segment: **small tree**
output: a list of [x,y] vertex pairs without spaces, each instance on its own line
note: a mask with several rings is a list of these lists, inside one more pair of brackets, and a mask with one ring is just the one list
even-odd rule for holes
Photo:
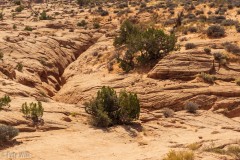
[[25,118],[30,118],[34,121],[32,122],[39,122],[41,119],[43,115],[44,109],[42,106],[42,103],[41,102],[33,103],[33,102],[29,104],[29,107],[26,101],[25,103],[22,104],[21,112],[24,114]]
[[11,101],[10,97],[6,95],[0,99],[0,109],[1,111],[2,107],[7,106],[9,106],[9,104]]
[[173,35],[168,35],[166,34],[161,30],[156,29],[152,28],[148,28],[144,29],[139,26],[132,23],[128,20],[126,20],[121,26],[119,36],[115,38],[114,43],[115,48],[122,47],[122,46],[126,48],[126,51],[123,57],[117,57],[118,62],[120,63],[120,67],[125,71],[128,72],[133,69],[134,69],[136,65],[135,63],[139,64],[141,66],[152,64],[156,63],[159,59],[163,57],[167,54],[175,49],[176,37],[172,34]]

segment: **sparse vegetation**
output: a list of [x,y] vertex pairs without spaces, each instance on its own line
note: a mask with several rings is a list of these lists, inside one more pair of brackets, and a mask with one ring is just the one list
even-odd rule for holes
[[172,117],[174,116],[174,111],[173,110],[168,108],[164,108],[163,110],[163,114],[165,118]]
[[234,157],[235,159],[239,159],[240,157],[240,147],[235,145],[233,145],[229,146],[224,149],[224,148],[220,146],[221,147],[215,147],[215,146],[212,142],[212,144],[204,149],[204,151],[209,152],[211,152],[224,155],[228,155]]
[[98,22],[94,22],[93,25],[94,30],[95,29],[99,29],[100,28],[100,24]]
[[198,142],[190,144],[186,147],[188,148],[189,148],[189,149],[194,151],[199,149],[201,147],[201,143],[196,143]]
[[172,150],[168,152],[166,156],[163,160],[194,160],[194,153],[191,151],[176,151]]
[[15,137],[19,134],[19,130],[11,126],[3,125],[5,124],[0,124],[0,145],[1,145],[6,142],[9,141]]
[[204,52],[207,54],[210,54],[211,53],[211,49],[209,48],[204,48]]
[[28,106],[27,102],[23,103],[22,106],[21,111],[24,115],[24,117],[28,119],[29,117],[33,122],[37,123],[41,121],[42,119],[43,114],[44,110],[44,109],[41,102],[38,101],[37,103],[31,102]]
[[217,25],[214,25],[210,26],[207,30],[207,36],[211,38],[220,38],[224,36],[225,36],[225,31],[223,27]]
[[162,30],[154,29],[155,28],[140,29],[140,27],[139,26],[134,24],[128,20],[125,20],[121,26],[120,32],[119,36],[115,38],[114,42],[114,46],[117,48],[122,46],[126,46],[127,51],[125,53],[123,57],[118,57],[117,59],[120,65],[119,65],[125,72],[129,72],[129,71],[134,69],[136,64],[135,63],[139,64],[141,66],[152,64],[156,63],[159,59],[163,57],[167,54],[175,49],[175,47],[176,39],[174,35],[169,35],[165,34]]
[[205,81],[204,82],[208,83],[213,84],[216,79],[216,77],[212,75],[202,72],[201,72],[199,76],[201,78]]
[[23,66],[22,63],[18,63],[16,66],[16,69],[20,72],[24,71],[23,70]]
[[54,19],[50,16],[48,16],[46,11],[42,11],[44,12],[40,13],[40,15],[39,19],[42,20],[50,20]]
[[4,16],[4,13],[2,12],[0,12],[0,20],[3,20]]
[[0,60],[3,60],[4,55],[2,54],[4,53],[0,52]]
[[125,124],[137,119],[138,119],[140,112],[140,106],[139,101],[137,95],[133,93],[129,93],[125,91],[121,91],[118,97],[116,92],[115,90],[109,87],[105,87],[105,86],[98,91],[97,96],[90,101],[86,103],[85,104],[85,109],[87,113],[91,115],[92,119],[92,124],[96,126],[103,127],[108,127],[117,124]]
[[236,83],[239,87],[240,85],[240,78],[236,79]]
[[240,47],[239,47],[235,44],[233,44],[229,42],[225,42],[223,45],[228,52],[235,54],[240,55]]
[[27,31],[33,31],[33,28],[29,26],[26,26],[24,30]]
[[227,64],[227,58],[225,54],[224,56],[224,54],[220,52],[217,52],[212,55],[214,55],[214,59],[221,65],[223,65],[223,66]]
[[199,105],[193,102],[187,102],[185,105],[185,109],[187,112],[195,114],[197,112]]
[[1,98],[0,99],[0,110],[5,106],[10,106],[9,103],[11,102],[11,98],[7,95],[5,95]]
[[24,10],[24,6],[21,5],[19,6],[14,10],[17,12],[22,12]]
[[185,49],[188,50],[188,49],[192,49],[196,48],[196,45],[193,43],[186,43],[185,45]]
[[79,22],[78,21],[77,26],[81,27],[85,27],[87,24],[88,23],[84,20],[83,20]]

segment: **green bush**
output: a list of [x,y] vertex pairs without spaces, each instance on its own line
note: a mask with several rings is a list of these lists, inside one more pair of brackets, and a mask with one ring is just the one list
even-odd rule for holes
[[14,10],[17,12],[22,12],[24,10],[24,6],[21,5],[19,6]]
[[121,91],[119,95],[118,102],[119,102],[120,110],[120,119],[121,123],[127,123],[132,121],[136,119],[138,119],[140,112],[140,106],[139,101],[137,95],[132,93],[128,93],[125,91]]
[[10,97],[6,95],[4,97],[0,98],[0,110],[5,106],[9,106],[9,104],[11,101]]
[[207,54],[210,54],[211,53],[211,49],[209,48],[204,48],[204,52]]
[[84,20],[83,20],[79,22],[78,21],[77,26],[82,27],[86,26],[87,24],[88,23]]
[[125,91],[121,91],[117,97],[117,95],[113,88],[103,86],[97,93],[97,96],[93,99],[86,103],[85,104],[85,108],[86,112],[92,116],[92,121],[93,125],[101,127],[106,127],[111,126],[117,124],[123,124],[128,123],[139,118],[140,110],[140,106],[139,101],[137,95],[132,93],[128,93]]
[[22,72],[23,68],[23,67],[22,63],[18,63],[16,66],[16,69],[20,72]]
[[44,12],[40,13],[40,15],[39,19],[42,20],[52,20],[53,18],[52,17],[47,15],[46,11],[42,11]]
[[196,48],[196,45],[193,43],[186,43],[185,46],[186,51],[187,50]]
[[2,143],[10,140],[16,136],[17,136],[19,132],[18,129],[14,128],[14,127],[1,124],[0,125],[0,142]]
[[27,31],[32,31],[34,29],[32,27],[28,26],[26,26],[24,30]]
[[95,29],[99,29],[100,28],[100,24],[98,22],[94,22],[93,25],[94,30]]
[[24,114],[25,118],[31,118],[34,122],[38,122],[42,117],[43,115],[44,109],[41,102],[33,103],[33,102],[28,105],[26,102],[22,104],[21,112]]
[[206,82],[212,84],[213,84],[216,79],[216,77],[212,75],[202,72],[201,72],[199,76],[199,77],[203,79],[205,83]]
[[128,20],[125,20],[121,26],[119,36],[115,37],[114,44],[115,48],[124,46],[126,47],[126,51],[123,57],[117,57],[118,63],[119,61],[120,66],[125,72],[129,72],[131,70],[135,68],[135,64],[136,62],[141,66],[152,64],[156,63],[159,59],[163,57],[171,51],[175,50],[176,37],[173,35],[168,35],[166,34],[161,30],[156,29],[152,28],[145,28],[134,24]]

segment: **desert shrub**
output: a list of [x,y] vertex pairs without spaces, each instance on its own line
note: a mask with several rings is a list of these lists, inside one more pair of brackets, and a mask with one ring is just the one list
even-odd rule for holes
[[78,5],[81,6],[87,5],[92,1],[90,0],[77,0]]
[[222,45],[225,47],[225,50],[231,53],[236,54],[240,54],[240,47],[239,47],[235,44],[229,43],[231,42],[227,42]]
[[101,10],[100,15],[103,16],[108,16],[109,14],[109,12],[104,10]]
[[23,67],[22,63],[18,63],[16,66],[16,69],[20,72],[22,72],[23,68]]
[[220,15],[218,16],[209,16],[209,19],[208,17],[207,22],[216,24],[220,24],[221,23],[225,20],[226,20],[226,17]]
[[98,22],[94,22],[93,24],[93,28],[96,29],[100,28],[100,24]]
[[[134,69],[136,61],[140,66],[142,66],[152,64],[153,64],[158,60],[163,57],[171,51],[173,51],[175,48],[176,39],[175,35],[168,35],[166,34],[161,30],[156,29],[152,28],[141,28],[128,20],[126,20],[121,26],[119,36],[115,37],[114,44],[115,48],[123,46],[126,47],[126,51],[123,57],[118,57],[117,59],[119,63],[121,68],[126,72],[128,72],[133,69]],[[135,54],[138,52],[140,54]]]
[[240,78],[239,78],[235,80],[236,83],[239,87],[240,85]]
[[193,43],[186,43],[185,45],[185,49],[188,50],[188,49],[192,49],[196,48],[196,45]]
[[234,26],[236,27],[235,28],[238,33],[240,33],[240,25],[238,24]]
[[163,110],[163,114],[165,118],[172,117],[173,117],[174,113],[174,111],[173,110],[168,108],[164,108]]
[[128,123],[139,118],[140,110],[140,106],[138,98],[136,94],[125,92],[127,91],[121,91],[117,97],[117,94],[113,88],[103,86],[97,93],[97,96],[85,104],[85,109],[87,113],[91,115],[93,125],[101,127],[108,127],[117,124],[123,124]]
[[24,6],[21,5],[19,6],[14,10],[17,12],[22,12],[24,10]]
[[86,26],[87,24],[88,23],[84,20],[83,20],[79,22],[78,21],[77,26],[82,27]]
[[29,26],[27,26],[23,29],[26,31],[33,31],[33,28]]
[[203,145],[200,143],[194,142],[196,143],[192,143],[188,145],[187,144],[187,148],[188,148],[193,151],[197,150]]
[[39,19],[42,20],[52,20],[53,18],[52,17],[47,15],[46,11],[42,11],[44,12],[40,13]]
[[212,55],[214,55],[214,59],[218,61],[220,61],[222,59],[226,59],[226,57],[223,53],[219,52],[217,52]]
[[6,95],[1,98],[0,99],[0,110],[5,106],[9,106],[10,101],[11,103],[11,98],[7,95]]
[[4,55],[0,50],[0,60],[3,60]]
[[168,152],[166,156],[163,160],[194,160],[194,153],[191,151],[176,151],[172,150]]
[[211,38],[219,38],[224,36],[225,35],[225,31],[224,28],[220,27],[222,26],[215,25],[210,26],[207,30],[207,36]]
[[0,141],[1,143],[6,142],[12,139],[18,135],[19,131],[19,130],[11,126],[7,126],[7,125],[0,124]]
[[227,148],[227,152],[229,155],[233,155],[237,160],[240,159],[240,147],[238,146],[230,146]]
[[202,72],[201,72],[199,76],[201,78],[205,81],[204,82],[208,83],[213,84],[216,78],[215,76]]
[[237,10],[237,15],[240,15],[240,10]]
[[14,4],[17,5],[21,5],[21,1],[19,0],[14,0]]
[[27,102],[26,102],[22,104],[21,111],[24,115],[25,118],[29,118],[33,120],[33,122],[39,122],[41,119],[43,115],[44,109],[41,102],[33,103],[32,101],[28,106]]
[[199,15],[198,19],[202,22],[205,22],[207,19],[208,18],[204,15]]
[[209,48],[204,48],[204,52],[207,54],[210,54],[211,53],[211,49]]
[[185,110],[190,113],[196,113],[196,112],[198,109],[199,105],[193,102],[187,102],[185,105]]
[[233,26],[237,24],[237,22],[233,20],[229,19],[225,20],[223,20],[221,24],[221,25],[226,26]]
[[224,54],[220,52],[217,52],[212,55],[214,55],[214,59],[220,63],[222,65],[228,64],[227,63],[227,58],[225,54],[224,56]]
[[196,33],[197,32],[197,28],[192,26],[193,27],[189,27],[188,30],[188,31],[192,33]]
[[4,13],[2,12],[0,12],[0,20],[3,20],[4,16]]
[[140,104],[137,95],[133,93],[127,93],[127,92],[123,90],[119,93],[118,102],[120,107],[120,111],[119,115],[120,119],[120,123],[128,123],[136,119],[138,119],[140,112]]
[[16,30],[17,28],[16,24],[13,24],[13,29]]

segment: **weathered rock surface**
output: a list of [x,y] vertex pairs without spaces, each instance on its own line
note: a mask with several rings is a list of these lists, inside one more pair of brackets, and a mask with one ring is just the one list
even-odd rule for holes
[[150,78],[159,79],[173,79],[190,80],[195,78],[197,74],[201,73],[202,72],[209,73],[213,65],[213,61],[214,59],[211,55],[207,55],[204,51],[192,50],[194,51],[189,51],[172,53],[168,55],[161,60],[159,62],[148,74],[149,79]]

